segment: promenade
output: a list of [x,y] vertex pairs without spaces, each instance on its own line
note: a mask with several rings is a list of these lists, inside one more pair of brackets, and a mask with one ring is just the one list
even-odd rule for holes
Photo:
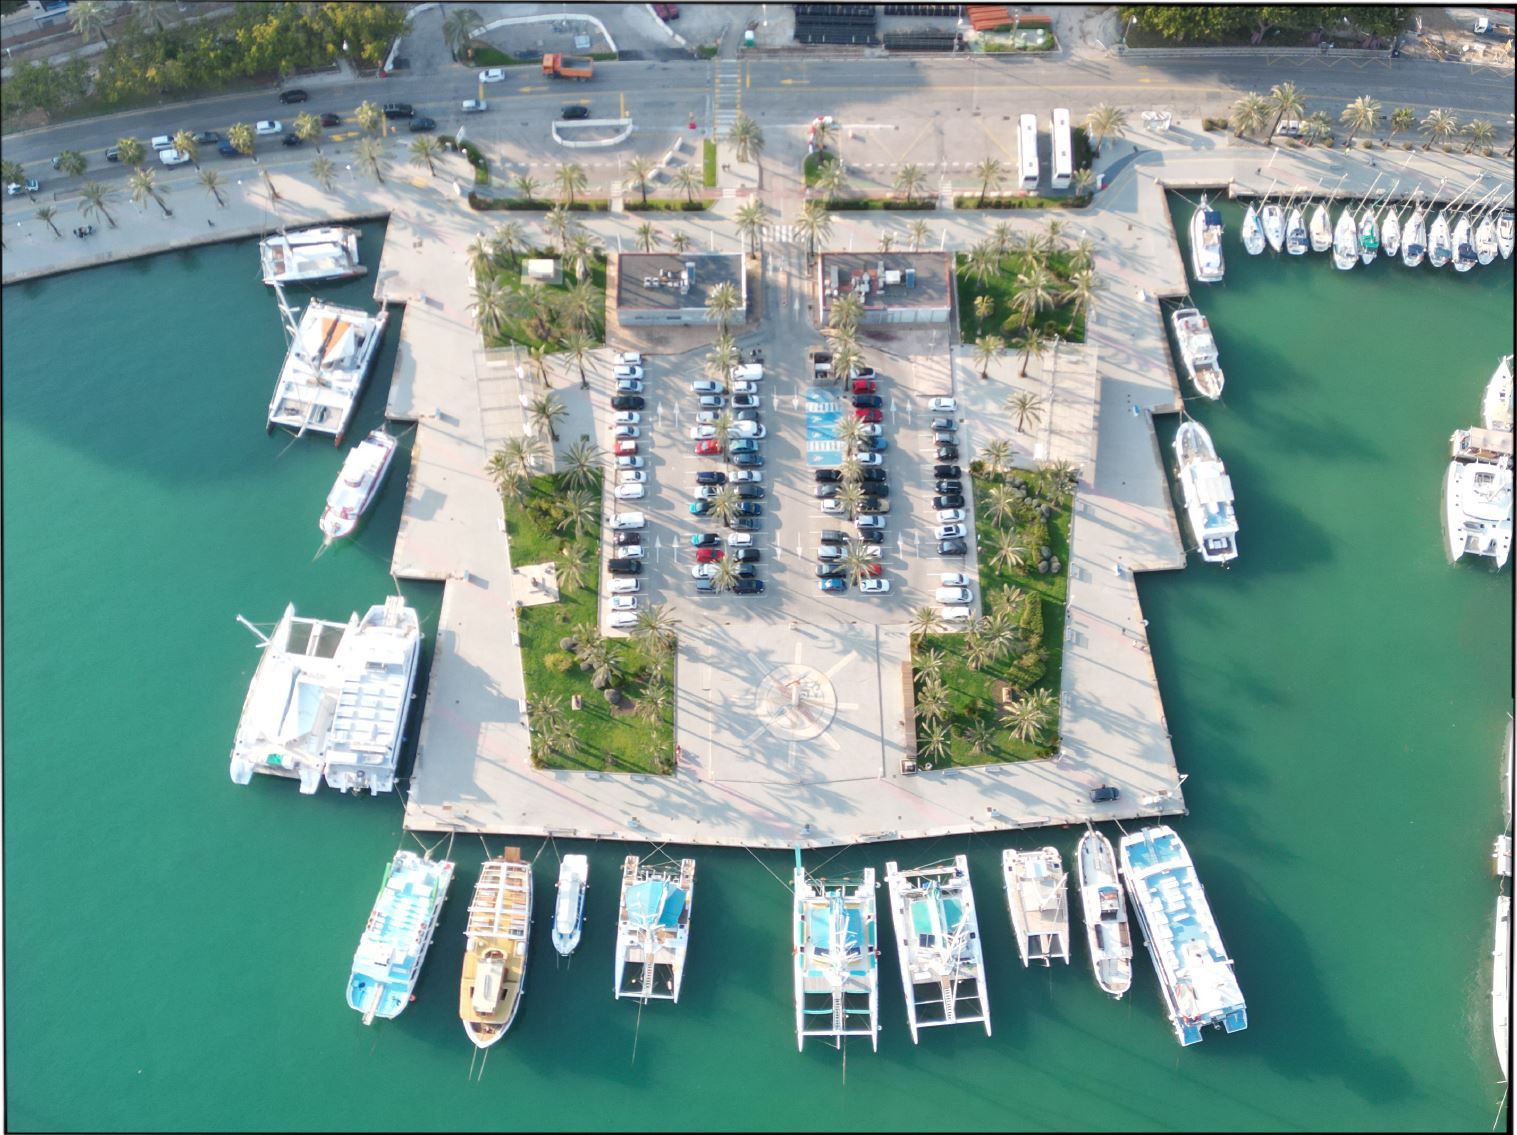
[[[509,352],[485,352],[470,317],[466,247],[504,215],[472,214],[452,180],[465,169],[455,157],[441,160],[438,176],[390,174],[383,186],[349,171],[330,194],[285,170],[273,174],[277,201],[251,166],[226,190],[226,207],[187,185],[167,198],[175,215],[121,205],[115,229],[97,221],[95,237],[54,236],[41,221],[19,220],[6,229],[5,283],[134,256],[260,234],[284,225],[389,217],[384,253],[373,274],[376,300],[405,306],[386,416],[416,424],[417,435],[391,567],[397,577],[442,581],[444,594],[405,819],[407,828],[758,846],[825,845],[1178,813],[1184,755],[1172,751],[1133,573],[1183,567],[1186,559],[1151,418],[1182,406],[1158,301],[1190,290],[1163,195],[1165,187],[1225,186],[1239,193],[1344,178],[1341,193],[1364,194],[1382,171],[1364,156],[1316,150],[1280,151],[1266,170],[1263,147],[1234,145],[1182,125],[1172,133],[1110,143],[1096,168],[1113,174],[1090,210],[1040,213],[933,212],[928,221],[947,248],[968,248],[1002,218],[1029,234],[1056,215],[1069,238],[1091,237],[1101,287],[1083,345],[1065,345],[1029,365],[1027,381],[1050,406],[1029,457],[1068,460],[1081,470],[1074,511],[1058,760],[905,775],[898,759],[910,755],[900,680],[909,657],[906,627],[752,620],[728,606],[716,624],[686,620],[677,666],[676,732],[686,756],[671,778],[532,770],[514,609],[520,592],[486,460],[503,439],[524,432],[523,397],[532,387]],[[816,736],[787,735],[766,712],[765,681],[790,666],[809,666],[832,683],[837,716]],[[999,360],[983,384],[963,347],[949,359],[953,392],[979,412],[969,443],[975,450],[998,435],[997,407],[1020,370],[1015,356]],[[660,219],[667,235],[682,228],[699,247],[738,248],[731,197],[703,216]],[[608,382],[609,350],[598,354],[588,395],[560,376],[556,390],[571,411],[564,439],[593,430],[592,401]],[[881,230],[903,222],[887,213],[838,213],[832,246],[875,248]],[[1452,164],[1447,156],[1380,152],[1401,166],[1404,195],[1415,180],[1430,192]],[[576,218],[609,248],[632,247],[638,217],[609,212]],[[781,228],[799,211],[798,197],[766,193]],[[1121,788],[1119,801],[1094,806],[1088,790],[1107,783]],[[725,654],[743,654],[728,686],[715,679]],[[831,756],[855,744],[846,731],[861,733],[869,750]]]

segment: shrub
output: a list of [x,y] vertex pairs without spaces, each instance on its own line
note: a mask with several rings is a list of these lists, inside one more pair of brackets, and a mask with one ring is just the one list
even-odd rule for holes
[[977,477],[985,475],[985,462],[981,459],[977,458],[970,461],[969,468],[972,475]]
[[1025,653],[1013,664],[1006,669],[1008,682],[1016,688],[1022,690],[1029,689],[1042,679],[1046,672],[1046,665],[1040,650],[1034,649]]
[[1028,597],[1019,621],[1019,626],[1024,632],[1029,648],[1035,648],[1040,645],[1044,632],[1042,600],[1034,594]]
[[1372,139],[1366,138],[1362,138],[1359,143],[1361,148],[1368,150],[1375,148]]
[[646,205],[640,201],[624,203],[624,211],[629,212],[673,211],[690,212],[703,211],[709,209],[709,203],[703,200],[692,201],[680,200],[664,200],[650,199]]
[[572,654],[561,651],[559,652],[551,652],[543,657],[543,663],[546,668],[555,673],[563,674],[570,670],[574,664],[575,660]]

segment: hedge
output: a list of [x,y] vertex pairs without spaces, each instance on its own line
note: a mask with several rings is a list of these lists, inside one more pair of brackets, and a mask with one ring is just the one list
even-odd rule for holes
[[1018,196],[986,196],[983,206],[979,203],[980,199],[978,193],[953,197],[956,209],[996,209],[1083,208],[1089,205],[1092,198],[1090,194],[1081,195],[1064,198],[1053,198],[1037,196],[1024,197]]
[[624,211],[629,212],[673,211],[688,212],[704,211],[710,207],[708,202],[703,200],[695,201],[669,201],[651,200],[644,204],[640,202],[624,204]]

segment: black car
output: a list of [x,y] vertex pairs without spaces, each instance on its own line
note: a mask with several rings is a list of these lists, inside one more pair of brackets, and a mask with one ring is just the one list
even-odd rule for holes
[[761,522],[757,517],[740,515],[733,518],[728,527],[736,531],[754,532],[761,530],[762,526]]
[[849,534],[843,531],[835,530],[823,530],[820,535],[820,541],[824,543],[840,544],[846,546],[849,544],[850,539]]
[[223,156],[232,157],[239,156],[241,152],[234,146],[230,140],[224,140],[217,147],[218,153]]
[[763,515],[763,506],[748,500],[741,500],[738,505],[738,515],[749,517],[757,517]]
[[611,398],[611,407],[615,410],[644,410],[645,402],[643,397],[635,395],[619,395]]
[[967,545],[965,541],[960,539],[938,541],[938,555],[943,556],[963,556],[967,554]]
[[963,489],[963,484],[962,480],[954,479],[940,479],[936,481],[935,488],[938,493],[945,494],[951,494],[962,493]]
[[411,118],[415,115],[414,107],[407,103],[391,103],[383,105],[383,115],[387,118]]
[[1089,799],[1093,802],[1106,802],[1118,799],[1120,795],[1119,789],[1114,786],[1104,785],[1091,790]]
[[961,470],[959,466],[955,464],[938,464],[934,466],[934,476],[940,478],[959,478],[961,475]]
[[867,483],[884,483],[887,478],[886,472],[883,468],[877,467],[866,467],[861,470],[861,481]]
[[561,118],[565,120],[574,120],[587,119],[590,113],[589,108],[582,105],[565,105],[561,111]]
[[758,411],[754,409],[742,409],[740,410],[735,410],[732,415],[734,421],[744,421],[757,423],[761,420]]
[[619,531],[614,534],[615,537],[614,542],[616,546],[623,546],[641,544],[642,534],[636,531]]
[[852,400],[855,407],[860,408],[865,408],[878,409],[883,407],[883,399],[880,395],[874,394],[858,394],[853,396]]
[[697,485],[723,485],[728,481],[725,473],[717,471],[698,471],[695,478]]
[[279,94],[279,101],[284,104],[288,104],[303,103],[308,101],[308,93],[302,89],[292,89],[283,91]]
[[206,145],[219,144],[222,140],[220,134],[215,131],[200,131],[192,134],[193,141],[198,145]]
[[717,547],[720,543],[720,537],[715,533],[708,532],[694,535],[691,539],[691,543],[693,547]]
[[868,482],[861,485],[863,491],[876,497],[885,497],[889,495],[888,485],[882,482]]
[[739,595],[763,594],[765,589],[764,581],[757,579],[740,579],[734,584],[733,593]]
[[642,564],[639,560],[623,558],[613,558],[608,561],[608,570],[611,575],[636,575],[641,573]]
[[819,483],[814,488],[814,494],[815,498],[825,500],[837,498],[843,487],[840,483]]
[[287,147],[292,147],[300,145],[302,141],[299,135],[293,132],[289,132],[284,135],[282,139],[282,144]]
[[320,124],[324,127],[328,127],[341,125],[342,120],[339,114],[327,112],[320,115]]
[[105,152],[105,157],[107,161],[114,162],[120,162],[119,147],[111,146]]
[[764,489],[761,485],[742,483],[735,486],[736,495],[741,499],[748,499],[755,500],[764,498],[766,494]]
[[879,498],[872,496],[865,496],[858,509],[859,515],[880,514],[888,511],[888,505]]
[[862,437],[859,442],[858,447],[861,451],[870,452],[876,452],[884,450],[887,446],[885,438],[876,436]]
[[755,468],[764,466],[764,458],[761,454],[744,452],[735,454],[731,457],[731,463],[740,467]]
[[942,461],[956,461],[959,457],[959,448],[955,445],[945,445],[937,446],[935,453],[937,460]]
[[737,548],[731,550],[729,554],[733,560],[741,564],[757,563],[760,559],[760,551],[755,548]]
[[843,578],[847,573],[847,568],[840,564],[820,563],[816,565],[815,571],[817,578]]
[[420,116],[412,119],[409,124],[408,128],[410,132],[426,132],[436,130],[436,122],[431,118],[424,116]]
[[941,494],[934,497],[934,507],[940,509],[961,508],[965,507],[965,499],[963,495],[958,493]]
[[842,481],[842,475],[840,470],[833,468],[822,468],[814,470],[814,478],[817,483],[838,483]]

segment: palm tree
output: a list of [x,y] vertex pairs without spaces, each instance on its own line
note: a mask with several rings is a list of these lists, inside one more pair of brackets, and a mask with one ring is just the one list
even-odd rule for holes
[[672,251],[677,254],[682,254],[693,246],[693,239],[686,233],[682,231],[676,231],[672,237],[670,242]]
[[587,438],[580,438],[559,455],[562,475],[565,484],[570,487],[580,489],[589,487],[593,483],[595,475],[601,468],[601,459],[599,451],[595,443]]
[[476,323],[486,340],[494,339],[510,315],[511,307],[511,293],[493,278],[477,279],[474,286],[475,297],[469,306],[474,315]]
[[513,183],[524,199],[528,201],[535,199],[536,192],[539,187],[539,182],[527,172],[513,176]]
[[842,507],[850,520],[856,519],[863,504],[865,495],[862,485],[858,483],[845,483],[840,486],[835,498]]
[[966,273],[980,288],[984,288],[989,279],[1000,271],[1001,263],[990,240],[983,240],[973,245],[965,255],[963,265]]
[[844,554],[843,565],[846,569],[848,582],[856,588],[865,578],[869,578],[878,564],[876,557],[865,552],[862,544],[854,541]]
[[983,720],[977,720],[964,731],[964,737],[969,751],[973,754],[983,756],[989,755],[995,746],[996,731],[993,725]]
[[556,424],[568,415],[568,409],[556,394],[550,392],[541,395],[531,402],[527,409],[527,419],[532,428],[539,430],[546,429],[552,442],[557,442]]
[[576,193],[586,189],[588,182],[587,176],[582,166],[574,162],[561,164],[555,175],[555,187],[566,204],[570,205],[574,203]]
[[601,516],[599,495],[591,492],[577,491],[569,494],[562,502],[565,512],[564,522],[572,526],[576,541],[582,537],[586,528],[598,525]]
[[854,339],[851,331],[838,331],[833,333],[833,376],[842,382],[863,363],[863,356]]
[[838,419],[835,429],[835,438],[841,443],[844,454],[855,453],[863,436],[862,428],[864,424],[863,420],[854,414],[845,414]]
[[1068,289],[1063,293],[1062,301],[1070,306],[1073,316],[1080,316],[1087,312],[1095,294],[1102,286],[1092,268],[1082,268],[1073,272],[1070,277]]
[[385,121],[381,108],[371,101],[365,100],[355,109],[354,116],[360,128],[370,134],[376,134],[381,132]]
[[1002,709],[1003,722],[1010,728],[1012,734],[1016,739],[1026,742],[1034,741],[1047,728],[1049,715],[1046,709],[1031,695],[1026,695]]
[[1235,130],[1234,137],[1241,138],[1248,133],[1254,133],[1262,130],[1269,116],[1270,106],[1267,100],[1256,92],[1251,91],[1237,98],[1232,105],[1229,118],[1230,124]]
[[1009,485],[1000,484],[991,486],[983,501],[986,516],[994,523],[999,524],[1016,511],[1018,499]]
[[[577,329],[587,332],[595,326],[597,316],[600,312],[604,297],[591,282],[581,282],[573,286],[563,293],[559,305],[562,315],[573,323]],[[548,297],[552,293],[542,292],[543,297]]]
[[724,334],[719,337],[712,351],[707,355],[704,363],[706,373],[711,377],[722,381],[726,389],[730,390],[731,373],[741,360],[741,354],[730,336]]
[[994,335],[982,336],[975,341],[974,361],[982,381],[988,381],[988,369],[1005,345],[1001,337]]
[[476,280],[489,275],[494,266],[493,252],[488,238],[482,234],[476,236],[466,248],[466,255],[471,274]]
[[0,181],[8,185],[23,183],[26,177],[24,168],[20,162],[8,159],[0,160]]
[[825,150],[834,141],[837,130],[836,124],[823,118],[819,118],[813,122],[813,139],[818,151]]
[[1050,257],[1060,249],[1062,232],[1064,227],[1063,222],[1057,219],[1050,219],[1047,223],[1046,230],[1041,237],[1034,237],[1031,243],[1036,247],[1041,249],[1045,255],[1045,260]]
[[[710,499],[710,514],[719,524],[728,525],[739,513],[740,499],[732,486],[728,485],[722,488],[715,497]],[[725,431],[718,427],[717,434],[719,439],[725,439]]]
[[1464,127],[1463,132],[1470,137],[1470,143],[1465,149],[1464,153],[1469,153],[1476,147],[1483,149],[1489,146],[1494,136],[1494,130],[1490,122],[1483,120],[1474,120]]
[[693,166],[687,164],[674,171],[671,180],[674,187],[685,191],[687,195],[687,203],[693,203],[696,189],[702,188],[703,182],[702,175],[696,172]]
[[553,240],[553,248],[561,252],[567,248],[569,232],[574,223],[571,216],[561,203],[552,207],[545,216],[544,225]]
[[1072,493],[1078,481],[1078,469],[1065,459],[1044,462],[1039,470],[1048,488],[1048,493],[1053,499],[1061,501]]
[[887,253],[893,250],[895,237],[893,233],[887,231],[881,234],[879,245],[879,251],[883,253]]
[[128,180],[129,191],[132,200],[141,208],[147,198],[151,198],[160,208],[166,218],[173,216],[172,210],[168,208],[159,189],[155,185],[156,171],[150,168],[142,168],[133,171]]
[[175,149],[189,157],[194,165],[199,169],[198,159],[199,145],[193,132],[182,129],[173,134],[173,144]]
[[926,683],[915,699],[915,708],[918,716],[930,721],[939,721],[945,716],[949,708],[947,692],[940,683]]
[[949,754],[951,747],[951,734],[946,726],[935,724],[925,730],[923,734],[919,739],[919,747],[922,754],[934,760],[944,759]]
[[1019,572],[1025,569],[1028,561],[1029,551],[1025,544],[1013,534],[1008,534],[995,542],[988,560],[997,570],[1010,573]]
[[995,651],[990,639],[979,627],[975,627],[966,636],[963,644],[964,660],[971,670],[978,671],[995,658]]
[[585,364],[593,347],[593,341],[583,330],[572,330],[562,338],[561,343],[566,360],[576,365],[580,378],[580,388],[584,390],[588,389],[588,382],[585,370]]
[[380,184],[384,184],[383,172],[386,167],[385,155],[382,142],[376,138],[362,138],[357,143],[354,150],[355,158]]
[[56,237],[61,238],[61,232],[53,221],[56,216],[56,210],[50,206],[44,206],[37,209],[36,214],[37,219],[44,221],[53,231]]
[[58,157],[58,166],[60,173],[66,176],[81,176],[88,165],[82,152],[70,149],[61,151]]
[[1087,113],[1083,123],[1093,142],[1098,154],[1107,137],[1121,136],[1127,126],[1127,116],[1125,111],[1103,103],[1098,105]]
[[324,156],[318,155],[311,163],[310,170],[313,177],[325,191],[330,192],[334,189],[336,180],[336,167],[330,159]]
[[1274,111],[1274,118],[1265,137],[1272,137],[1282,119],[1286,117],[1297,119],[1302,117],[1304,110],[1304,97],[1290,81],[1272,86],[1267,103],[1268,109]]
[[918,638],[936,631],[942,627],[942,620],[937,608],[933,606],[920,606],[913,611],[911,621],[911,634],[913,638]]
[[669,687],[666,681],[648,682],[634,707],[634,713],[641,720],[648,723],[658,722],[665,717],[670,701]]
[[[539,380],[543,383],[545,388],[550,385],[550,378],[547,367],[546,360],[548,352],[546,343],[538,342],[528,346],[527,350],[528,358]],[[555,435],[553,440],[557,440]]]
[[1421,127],[1429,139],[1423,150],[1430,150],[1434,142],[1441,142],[1458,132],[1458,122],[1456,116],[1446,109],[1435,108],[1422,120]]
[[[253,154],[256,146],[256,138],[252,126],[246,123],[235,123],[228,128],[227,139],[236,151],[241,155],[248,156]],[[123,161],[127,160],[127,150],[118,143]],[[140,149],[141,143],[133,140]]]
[[594,235],[584,228],[577,226],[569,233],[564,255],[573,265],[577,282],[584,283],[590,271],[591,262],[600,250],[599,246]]
[[603,641],[596,644],[596,648],[588,653],[592,668],[591,671],[592,681],[599,681],[608,685],[613,685],[622,678],[625,672],[625,666],[620,652],[612,647],[609,643]]
[[1372,129],[1378,120],[1381,104],[1370,96],[1359,96],[1347,105],[1340,115],[1340,121],[1351,128],[1344,142],[1345,147],[1350,145],[1355,134],[1362,129]]
[[1034,264],[1018,273],[1015,283],[1017,289],[1012,300],[1012,307],[1021,313],[1022,321],[1024,325],[1045,309],[1055,307],[1054,276],[1043,264]]
[[976,166],[975,175],[980,184],[980,190],[978,206],[983,207],[987,195],[992,188],[999,189],[1004,182],[1004,169],[1001,162],[993,157],[987,157]]
[[1393,138],[1397,134],[1410,131],[1416,123],[1415,111],[1410,107],[1400,107],[1393,111],[1390,117],[1391,134]]
[[1005,401],[1005,407],[1013,416],[1015,430],[1020,433],[1027,433],[1027,426],[1030,422],[1035,427],[1040,423],[1044,412],[1044,403],[1041,397],[1030,392],[1023,391],[1012,395]]
[[983,446],[982,455],[993,473],[1000,474],[1009,464],[1013,448],[1010,442],[1004,439],[995,439]]
[[977,332],[982,331],[984,320],[992,314],[994,306],[994,298],[987,294],[975,295],[973,302],[973,310],[977,324]]
[[105,33],[105,26],[108,21],[106,7],[100,0],[75,0],[68,8],[68,16],[75,32],[87,43],[96,33],[108,48],[110,43]]
[[807,238],[808,260],[814,260],[818,244],[829,239],[832,231],[832,218],[821,201],[809,200],[804,203],[796,221],[796,228]]
[[764,148],[763,132],[753,119],[739,111],[734,119],[730,128],[727,140],[735,149],[735,155],[740,162],[757,161]]
[[908,204],[914,202],[916,198],[925,188],[927,184],[927,176],[920,166],[914,163],[906,163],[898,170],[893,182],[893,188],[905,196]]
[[483,26],[484,21],[476,11],[466,8],[455,8],[448,15],[444,21],[442,30],[444,38],[454,62],[458,61],[460,51],[467,47],[472,55],[469,39]]
[[846,484],[857,484],[862,482],[863,465],[856,454],[848,452],[839,463],[838,468],[842,482]]
[[635,186],[640,192],[642,205],[647,206],[647,197],[648,181],[655,167],[651,160],[640,155],[636,155],[628,161],[624,176],[624,185]]
[[301,112],[294,117],[293,124],[293,133],[303,141],[317,140],[316,144],[317,152],[321,153],[320,140],[322,133],[320,119],[315,115],[308,112]]
[[[124,137],[117,140],[118,159],[125,165],[136,166],[142,165],[146,158],[146,147],[142,141],[134,137]],[[248,133],[251,137],[251,127]]]
[[1326,111],[1318,110],[1309,115],[1302,123],[1302,131],[1307,140],[1308,147],[1312,147],[1319,141],[1332,136],[1332,122]]
[[513,442],[520,439],[508,439],[504,446],[492,454],[485,466],[485,471],[497,488],[502,487],[508,481],[521,475],[515,466],[514,455],[510,448]]
[[916,674],[924,684],[931,682],[940,682],[945,659],[941,652],[933,649],[924,649],[917,654],[915,661]]
[[529,435],[509,437],[503,445],[512,468],[518,476],[525,478],[532,476],[537,466],[547,455],[547,448],[540,437]]
[[442,151],[441,145],[436,138],[429,134],[421,134],[412,140],[409,149],[412,166],[426,165],[431,176],[436,176],[434,160]]
[[525,247],[525,239],[521,223],[516,221],[507,221],[497,225],[489,240],[489,247],[495,259],[514,265]]
[[1073,272],[1089,269],[1093,267],[1095,243],[1089,236],[1082,236],[1071,253],[1069,259],[1069,269]]
[[847,188],[848,180],[847,173],[841,161],[837,160],[824,165],[813,180],[813,187],[821,192],[829,203]]
[[215,169],[201,169],[198,174],[198,180],[205,190],[215,198],[218,207],[225,208],[225,202],[220,192],[221,176]]
[[584,588],[588,580],[588,561],[586,556],[576,549],[570,548],[567,556],[557,561],[555,570],[560,593],[580,590]]
[[910,242],[912,252],[920,251],[922,246],[930,241],[931,236],[930,228],[925,220],[918,218],[907,223],[907,235]]
[[645,221],[638,226],[635,233],[635,237],[639,250],[644,253],[651,253],[657,245],[659,240],[658,231],[652,223]]
[[707,314],[715,319],[721,331],[726,332],[731,316],[742,310],[743,302],[734,285],[729,282],[723,282],[712,289],[707,298],[706,307]]
[[739,577],[739,564],[731,557],[724,557],[716,562],[711,578],[714,589],[718,592],[726,592],[731,591]]
[[659,603],[642,608],[639,612],[636,626],[631,637],[650,654],[667,653],[673,650],[677,642],[677,629],[681,622],[665,604]]
[[1082,167],[1074,171],[1072,183],[1076,195],[1081,196],[1089,194],[1095,181],[1095,176],[1089,167]]
[[745,240],[750,250],[755,254],[760,246],[767,211],[763,203],[755,199],[739,207],[735,214],[735,221],[738,232]]
[[833,300],[828,310],[828,326],[834,329],[852,331],[856,328],[863,311],[863,302],[857,292],[850,292]]
[[997,257],[1005,257],[1017,247],[1018,235],[1015,227],[1009,221],[1003,220],[994,224],[986,241]]

